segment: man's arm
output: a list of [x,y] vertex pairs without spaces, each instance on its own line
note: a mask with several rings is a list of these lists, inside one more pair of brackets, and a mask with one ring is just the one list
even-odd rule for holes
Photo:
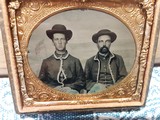
[[119,68],[118,69],[119,71],[118,80],[120,80],[127,76],[127,72],[123,58],[120,56],[119,57],[118,64]]
[[86,86],[86,90],[89,91],[96,83],[97,82],[93,82],[92,77],[91,71],[92,69],[92,65],[90,60],[87,60],[85,67],[85,76]]
[[47,66],[45,60],[43,60],[39,74],[39,79],[43,81],[44,83],[46,75],[46,70]]

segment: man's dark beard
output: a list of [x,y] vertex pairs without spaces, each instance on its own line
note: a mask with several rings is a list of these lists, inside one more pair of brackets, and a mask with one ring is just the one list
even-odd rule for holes
[[103,54],[108,54],[109,53],[109,49],[105,46],[104,46],[100,48],[99,52]]

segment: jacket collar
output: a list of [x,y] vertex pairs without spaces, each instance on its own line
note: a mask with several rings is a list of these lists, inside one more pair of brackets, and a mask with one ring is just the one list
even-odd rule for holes
[[69,54],[67,50],[64,54],[58,54],[57,55],[56,50],[53,55],[56,59],[68,59],[66,58],[70,55]]
[[[112,72],[112,69],[110,63],[113,57],[114,59],[115,55],[114,54],[110,52],[109,57],[108,65],[109,67],[110,73],[112,77],[113,81],[114,84],[115,82],[115,78]],[[96,56],[95,54],[94,60],[97,61],[98,61],[98,66],[97,70],[98,68],[97,77],[97,84],[99,80],[100,70],[100,63],[101,65],[98,55],[99,57],[99,51]]]

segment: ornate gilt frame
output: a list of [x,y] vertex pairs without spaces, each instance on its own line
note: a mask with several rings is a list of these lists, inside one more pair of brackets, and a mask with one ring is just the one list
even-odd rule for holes
[[[6,35],[7,39],[4,43],[5,51],[6,55],[9,74],[14,100],[16,110],[18,113],[33,112],[45,111],[62,110],[71,110],[76,109],[78,110],[100,108],[98,109],[107,108],[125,107],[136,106],[141,106],[145,104],[151,71],[152,69],[156,44],[157,40],[158,22],[160,0],[127,0],[129,1],[120,0],[52,0],[4,0],[2,5],[3,9],[3,13],[5,21]],[[117,17],[118,19],[122,21],[128,26],[134,37],[136,46],[136,56],[134,64],[131,71],[123,81],[113,86],[102,92],[94,94],[87,94],[75,95],[63,93],[50,88],[49,88],[41,82],[36,80],[38,79],[32,72],[27,59],[27,47],[29,40],[31,34],[34,28],[40,24],[43,20],[57,13],[75,9],[92,9],[105,12]]]

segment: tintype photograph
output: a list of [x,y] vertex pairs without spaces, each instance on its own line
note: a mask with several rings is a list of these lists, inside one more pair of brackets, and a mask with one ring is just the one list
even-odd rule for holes
[[73,93],[93,93],[98,92],[122,80],[130,71],[134,63],[135,57],[135,41],[133,36],[131,32],[124,23],[115,17],[106,13],[94,10],[71,10],[59,13],[50,17],[44,21],[33,31],[29,41],[28,50],[28,57],[30,65],[33,71],[40,80],[52,87],[56,89],[64,92]]
[[154,61],[155,46],[158,39],[156,36],[158,29],[159,6],[155,7],[159,2],[159,0],[152,0],[144,1],[130,0],[126,2],[122,0],[111,0],[107,1],[103,0],[58,0],[53,1],[49,0],[18,0],[14,1],[6,0],[2,2],[2,6],[5,27],[6,39],[4,42],[4,46],[11,86],[15,107],[16,113],[51,111],[70,110],[109,109],[123,107],[136,107],[145,105],[145,102],[150,79],[150,75]]

